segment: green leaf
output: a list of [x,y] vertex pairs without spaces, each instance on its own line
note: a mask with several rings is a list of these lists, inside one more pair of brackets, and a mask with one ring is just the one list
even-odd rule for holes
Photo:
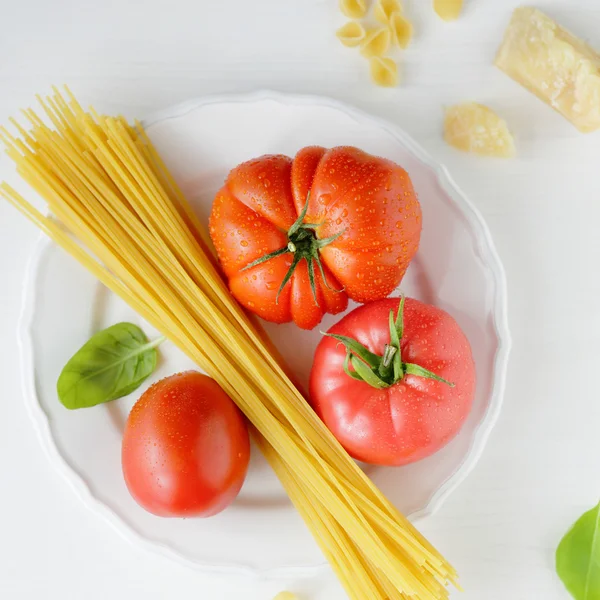
[[394,355],[393,360],[393,378],[394,382],[399,381],[403,377],[404,373],[402,367],[402,363],[400,353],[400,351]]
[[445,384],[453,388],[455,384],[418,365],[410,363],[403,363],[403,370],[405,374],[419,376],[425,378],[434,380]]
[[390,341],[391,345],[395,347],[400,351],[400,338],[394,320],[394,316],[393,311],[390,311],[389,318]]
[[562,539],[556,551],[556,571],[567,589],[576,600],[600,600],[600,504],[584,514],[572,527]]
[[396,326],[397,334],[400,340],[403,338],[404,332],[404,317],[405,297],[403,293],[400,298],[400,302],[396,320]]
[[290,251],[287,245],[286,246],[268,254],[261,257],[251,262],[240,270],[242,271],[246,270],[263,263],[276,257],[286,253],[291,252]]
[[349,367],[350,363],[350,361],[353,357],[353,355],[349,352],[347,352],[345,358],[343,367],[346,374],[354,379],[359,381],[363,381],[361,377],[354,371],[351,371]]
[[315,246],[320,249],[330,244],[337,239],[346,232],[346,229],[345,229],[333,235],[326,238],[316,240]]
[[323,282],[326,288],[337,293],[343,292],[345,288],[337,289],[333,288],[327,281],[322,262],[318,253],[317,253],[313,260],[315,260],[317,264],[320,271]]
[[307,258],[308,267],[308,271],[309,281],[313,296],[314,300],[316,306],[320,306],[319,305],[315,283],[315,279],[314,262],[311,258]]
[[307,195],[306,201],[303,209],[297,219],[293,224],[288,231],[288,238],[291,238],[301,227],[305,218],[307,213],[310,200],[310,190]]
[[276,304],[278,304],[278,300],[281,293],[291,278],[298,264],[302,258],[301,254],[295,253],[293,259],[292,263],[288,271],[283,279],[276,296]]
[[389,387],[389,384],[379,378],[375,372],[361,360],[355,356],[352,356],[350,360],[351,364],[356,372],[364,382],[376,388],[381,389]]
[[130,323],[119,323],[94,334],[65,365],[58,379],[57,390],[60,401],[66,408],[71,409],[90,407],[122,397],[137,389],[146,378],[154,371],[157,361],[157,346],[166,338],[162,337],[150,342],[140,328]]
[[370,366],[377,369],[381,361],[381,357],[371,352],[364,346],[357,341],[349,337],[331,333],[325,333],[323,334],[335,339],[344,344],[347,350],[360,357]]

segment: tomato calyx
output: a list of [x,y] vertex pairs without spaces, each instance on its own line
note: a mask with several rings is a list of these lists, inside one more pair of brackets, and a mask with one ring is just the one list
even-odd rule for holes
[[323,282],[327,288],[338,293],[344,289],[336,289],[330,286],[327,280],[320,257],[321,249],[333,242],[343,234],[345,229],[329,237],[321,239],[317,238],[315,231],[321,224],[317,223],[303,223],[308,210],[310,195],[309,190],[304,208],[297,219],[287,232],[288,242],[284,247],[263,256],[253,261],[244,267],[242,271],[263,263],[283,254],[290,253],[294,255],[291,266],[283,279],[276,296],[276,304],[282,291],[291,278],[301,260],[306,260],[308,264],[308,276],[315,304],[319,306],[315,281],[315,266],[319,269]]
[[398,312],[394,319],[394,311],[390,311],[389,319],[390,343],[386,345],[382,356],[377,355],[354,339],[346,336],[330,333],[324,334],[341,342],[346,347],[346,355],[343,367],[346,374],[356,380],[364,382],[377,389],[383,389],[394,385],[400,381],[407,375],[413,375],[441,382],[454,388],[454,384],[417,364],[402,362],[401,342],[404,332],[404,320],[403,320],[405,297],[401,296]]

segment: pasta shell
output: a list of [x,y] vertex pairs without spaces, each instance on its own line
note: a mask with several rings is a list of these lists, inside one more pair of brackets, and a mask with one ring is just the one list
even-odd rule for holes
[[391,16],[390,21],[390,29],[394,43],[403,49],[407,48],[411,41],[413,34],[413,27],[411,22],[406,19],[403,15],[395,11]]
[[445,21],[452,21],[458,19],[463,6],[463,0],[433,0],[433,6],[435,11],[438,15],[441,18]]
[[399,0],[378,0],[374,10],[374,15],[377,20],[384,24],[388,24],[393,13],[396,12],[401,12],[402,8]]
[[346,16],[351,19],[358,19],[363,18],[366,14],[368,9],[368,5],[367,0],[339,0],[339,4],[341,12]]
[[372,80],[378,85],[384,87],[393,87],[397,86],[399,82],[398,67],[396,63],[390,58],[384,58],[376,56],[370,59],[370,70]]
[[391,35],[388,28],[380,28],[378,29],[374,29],[367,32],[361,44],[361,54],[367,58],[370,58],[376,56],[383,56],[388,50],[390,45]]
[[350,47],[359,46],[365,37],[366,33],[365,29],[361,23],[354,21],[352,21],[347,23],[336,31],[336,35],[343,45]]

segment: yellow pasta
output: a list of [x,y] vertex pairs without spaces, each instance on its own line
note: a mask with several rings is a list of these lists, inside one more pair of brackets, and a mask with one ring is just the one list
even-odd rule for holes
[[390,29],[394,43],[398,46],[403,49],[407,48],[412,39],[413,33],[413,27],[411,22],[398,12],[394,12],[390,18]]
[[374,10],[374,15],[377,20],[384,24],[388,24],[393,13],[398,12],[398,13],[402,12],[402,8],[400,0],[377,0]]
[[219,383],[247,416],[255,439],[352,600],[447,600],[447,583],[456,581],[455,571],[421,534],[396,510],[341,447],[296,388],[263,330],[234,301],[220,275],[208,243],[208,237],[139,123],[132,127],[125,119],[107,117],[84,111],[69,91],[67,98],[56,92],[41,103],[54,128],[47,126],[32,110],[24,111],[32,126],[29,133],[19,126],[19,138],[0,128],[0,135],[21,176],[45,199],[54,219],[41,214],[7,183],[0,184],[0,193],[56,242],[167,337]]
[[370,70],[372,80],[378,85],[384,87],[393,87],[397,86],[399,82],[398,67],[396,63],[392,58],[380,57],[375,56],[370,59]]
[[383,56],[388,51],[390,44],[391,34],[388,28],[379,28],[368,31],[361,43],[361,53],[364,57],[369,58],[376,56]]
[[365,29],[361,23],[354,21],[352,21],[347,23],[336,31],[336,36],[341,42],[343,44],[348,47],[354,47],[360,45],[363,40],[364,40],[366,33]]
[[368,5],[367,0],[339,0],[339,4],[341,12],[346,16],[351,19],[359,19],[363,18],[366,14],[368,9]]
[[463,0],[433,0],[434,11],[445,21],[452,21],[458,19],[463,7]]

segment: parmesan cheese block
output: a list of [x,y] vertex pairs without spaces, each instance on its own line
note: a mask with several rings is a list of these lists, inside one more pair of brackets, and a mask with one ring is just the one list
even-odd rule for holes
[[600,128],[600,55],[584,42],[561,27],[546,15],[534,8],[521,7],[515,10],[495,62],[496,66],[548,104],[565,117],[582,132],[590,132]]

